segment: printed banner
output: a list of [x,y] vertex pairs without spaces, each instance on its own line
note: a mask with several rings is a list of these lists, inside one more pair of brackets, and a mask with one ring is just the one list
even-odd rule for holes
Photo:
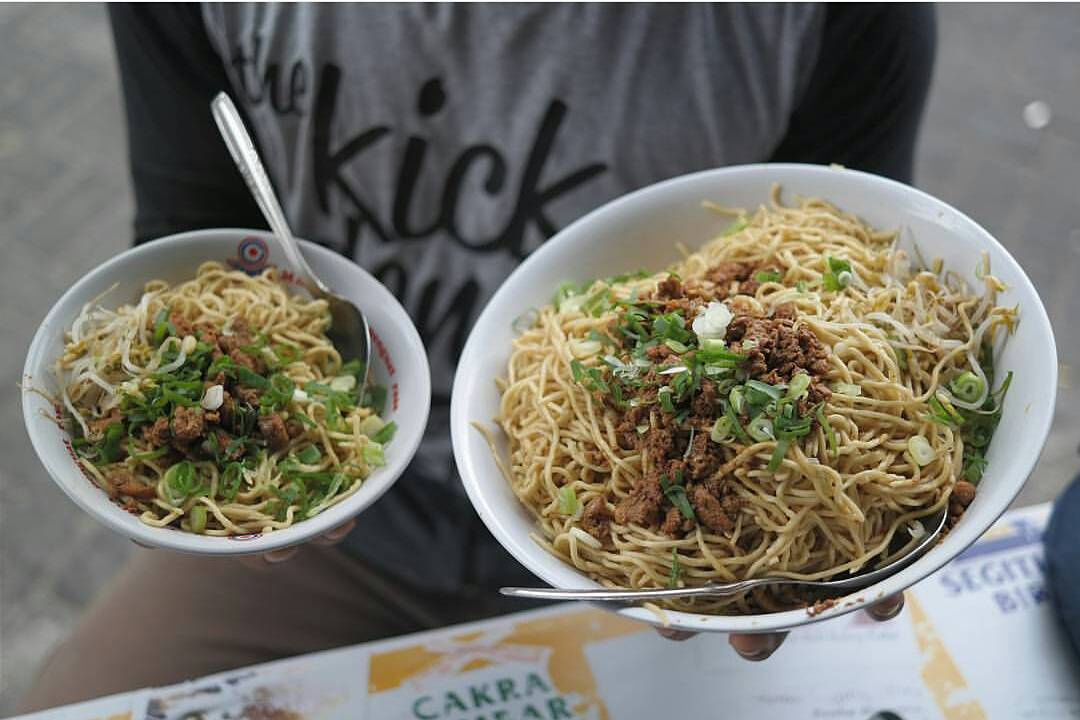
[[662,639],[648,627],[584,605],[567,605],[262,665],[172,687],[114,697],[34,715],[34,720],[328,720],[340,718],[376,720],[572,720],[716,718],[898,720],[947,720],[1080,718],[1080,665],[1048,603],[1040,538],[1050,508],[1045,505],[1010,512],[967,552],[907,593],[907,610],[896,620],[880,624],[857,612],[792,632],[782,649],[765,663],[749,663],[735,656],[724,636],[703,634],[681,643]]

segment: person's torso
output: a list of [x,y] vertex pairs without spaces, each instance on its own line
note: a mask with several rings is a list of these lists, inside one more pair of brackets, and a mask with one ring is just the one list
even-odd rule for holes
[[767,160],[782,137],[790,114],[813,67],[823,16],[821,7],[801,5],[479,5],[209,4],[203,7],[209,36],[226,64],[235,95],[249,116],[272,178],[296,233],[341,251],[377,276],[408,309],[428,349],[433,378],[432,416],[425,442],[410,472],[455,492],[446,411],[455,364],[471,324],[495,288],[530,251],[576,218],[620,194],[675,175],[718,166]]

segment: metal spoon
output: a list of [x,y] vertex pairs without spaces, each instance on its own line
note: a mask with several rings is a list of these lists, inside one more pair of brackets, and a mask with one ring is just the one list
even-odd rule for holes
[[926,527],[933,527],[919,541],[910,552],[881,568],[838,580],[820,581],[808,581],[779,577],[765,577],[729,583],[709,583],[697,587],[666,589],[573,589],[504,587],[500,589],[501,594],[513,597],[553,600],[575,600],[632,602],[692,597],[722,597],[740,594],[757,587],[770,586],[799,586],[813,589],[834,590],[855,590],[869,586],[890,575],[894,574],[913,562],[931,547],[944,527],[947,513],[943,510],[920,521]]
[[363,363],[363,374],[358,385],[358,395],[362,398],[367,381],[371,347],[370,329],[365,314],[349,300],[331,291],[325,283],[317,277],[301,253],[298,243],[293,236],[253,143],[234,104],[226,93],[221,92],[212,101],[211,106],[214,118],[231,155],[294,271],[314,297],[326,300],[331,314],[331,324],[326,334],[344,360],[360,359]]

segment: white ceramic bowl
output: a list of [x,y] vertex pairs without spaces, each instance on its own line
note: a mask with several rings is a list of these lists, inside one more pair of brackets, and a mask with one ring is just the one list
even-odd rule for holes
[[[999,303],[1020,306],[1020,325],[996,363],[1001,372],[1015,370],[1002,419],[988,454],[989,465],[976,498],[957,527],[937,547],[903,571],[847,598],[867,602],[899,592],[943,566],[981,535],[1009,505],[1032,470],[1044,444],[1053,415],[1057,380],[1056,344],[1043,304],[1021,267],[991,235],[961,212],[918,190],[884,178],[855,171],[817,166],[776,164],[730,167],[674,178],[618,198],[578,220],[539,248],[509,277],[482,312],[466,344],[454,383],[451,412],[453,443],[457,464],[472,503],[491,532],[514,557],[545,582],[561,589],[598,586],[579,571],[543,550],[529,536],[536,526],[499,471],[483,438],[470,424],[473,420],[489,423],[499,410],[494,378],[503,376],[513,337],[512,320],[530,308],[548,304],[561,281],[579,281],[646,268],[660,270],[678,259],[677,241],[694,249],[718,235],[730,220],[702,208],[703,199],[752,209],[768,201],[771,184],[780,182],[786,198],[796,194],[824,198],[881,229],[902,228],[926,255],[943,258],[948,267],[973,280],[979,252],[989,251],[993,273],[1008,286]],[[741,616],[723,616],[668,612],[673,627],[694,631],[757,632],[787,629],[854,610],[860,604],[843,602],[811,618],[805,610]],[[621,614],[654,624],[658,619],[646,609],[619,609]],[[501,431],[498,451],[506,456],[506,443]]]
[[[388,388],[385,419],[396,421],[398,429],[386,452],[387,465],[376,470],[353,495],[316,516],[279,531],[230,538],[202,536],[170,528],[153,528],[114,504],[75,464],[67,435],[49,417],[56,410],[39,394],[23,391],[23,417],[34,448],[50,475],[67,495],[83,509],[114,530],[144,545],[202,554],[227,555],[258,553],[304,542],[352,518],[382,495],[404,471],[420,443],[430,407],[430,375],[424,345],[406,312],[387,289],[356,264],[323,247],[302,240],[303,253],[316,273],[332,288],[361,307],[367,315],[375,340],[372,350],[371,380]],[[275,240],[268,233],[246,230],[214,229],[174,235],[128,250],[88,273],[64,294],[50,310],[30,345],[24,369],[23,384],[57,395],[58,384],[50,369],[63,348],[63,337],[84,304],[116,283],[117,287],[101,301],[106,306],[134,302],[146,281],[157,277],[174,283],[192,278],[200,263],[214,259],[251,272],[272,264],[288,267]]]

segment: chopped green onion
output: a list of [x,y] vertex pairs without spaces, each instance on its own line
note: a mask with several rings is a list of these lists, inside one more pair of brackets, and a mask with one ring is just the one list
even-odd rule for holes
[[779,400],[783,395],[783,391],[781,387],[776,386],[756,380],[748,380],[746,383],[746,390],[753,392],[760,393],[772,400]]
[[775,439],[772,421],[763,415],[760,415],[751,421],[747,429],[748,434],[755,440],[761,442]]
[[731,351],[722,339],[714,338],[703,338],[699,349],[695,355],[700,362],[718,364],[722,366],[733,367],[746,360],[748,356]]
[[976,484],[980,481],[983,474],[988,463],[981,451],[965,446],[962,470],[963,477],[974,484]]
[[184,460],[168,468],[163,477],[164,482],[171,498],[179,498],[173,504],[178,504],[188,497],[202,492],[202,485],[198,481],[194,465],[190,461]]
[[682,569],[678,554],[677,548],[672,548],[672,560],[669,578],[667,582],[667,588],[672,589],[677,588],[682,573]]
[[584,290],[578,284],[568,281],[563,283],[557,288],[554,299],[555,308],[561,312],[563,303],[572,297],[579,295]]
[[122,423],[115,422],[109,424],[104,433],[104,438],[100,450],[100,455],[102,462],[108,464],[116,461],[120,459],[121,451],[120,445],[124,436],[124,428]]
[[372,442],[365,445],[362,452],[363,457],[366,463],[373,467],[377,467],[385,465],[385,458],[383,448],[381,445]]
[[847,272],[851,272],[851,265],[849,261],[840,258],[828,257],[826,259],[828,266],[828,271],[834,273]]
[[722,237],[730,236],[746,228],[747,224],[745,217],[740,216],[726,227],[721,234]]
[[774,473],[780,466],[785,456],[790,444],[790,440],[786,438],[782,438],[777,443],[773,453],[767,466],[767,470]]
[[796,290],[800,293],[807,293],[807,283],[803,280],[799,280],[796,284]]
[[664,494],[672,504],[685,518],[696,522],[696,518],[692,507],[686,495],[685,489],[682,485],[676,484],[669,484],[668,479],[666,475],[661,475],[660,480],[661,488]]
[[955,395],[963,401],[971,403],[977,401],[982,395],[985,387],[982,379],[968,370],[952,380],[950,384],[950,388]]
[[228,501],[233,501],[238,493],[243,476],[242,474],[243,466],[240,462],[231,462],[226,466],[224,471],[221,476],[221,483],[219,487],[219,493],[222,498]]
[[666,346],[676,353],[681,354],[688,352],[689,348],[681,342],[671,339],[664,340]]
[[734,386],[729,393],[728,399],[734,412],[738,415],[743,413],[745,405],[745,389],[741,386]]
[[829,291],[839,291],[845,288],[850,282],[852,278],[851,266],[849,261],[837,258],[830,257],[826,257],[826,261],[828,270],[823,276],[823,284],[825,289]]
[[926,466],[935,459],[936,455],[928,440],[921,435],[916,435],[909,438],[908,443],[908,449],[914,461],[920,466]]
[[725,415],[717,418],[713,427],[710,433],[710,439],[714,442],[719,444],[728,440],[734,435],[731,426],[730,421]]
[[839,382],[834,384],[832,388],[833,392],[842,395],[853,397],[861,396],[862,392],[862,388],[856,384]]
[[133,453],[130,455],[133,459],[140,460],[148,460],[160,458],[168,453],[170,448],[167,445],[153,450],[142,453]]
[[392,421],[383,426],[372,438],[374,441],[384,445],[388,444],[392,439],[397,429],[396,423]]
[[658,393],[658,398],[662,408],[666,412],[674,414],[675,412],[675,408],[672,399],[672,393],[671,389],[665,386]]
[[169,326],[169,309],[166,307],[162,307],[155,317],[153,335],[155,346],[159,346],[164,340],[167,334]]
[[269,383],[267,379],[243,365],[237,365],[234,369],[238,381],[243,385],[254,389],[263,390],[269,387]]
[[725,414],[737,439],[745,443],[749,444],[750,440],[738,419],[733,407],[730,403],[723,403]]
[[602,346],[600,342],[591,340],[581,340],[575,339],[569,341],[568,345],[572,355],[576,358],[587,358],[597,354],[602,350]]
[[779,282],[782,278],[781,273],[776,271],[759,271],[754,275],[754,279],[759,283],[774,282]]
[[322,454],[318,447],[314,445],[309,445],[297,454],[297,459],[302,463],[306,465],[312,465],[316,463],[322,458]]
[[357,382],[357,378],[353,375],[346,374],[333,377],[329,383],[330,388],[335,391],[341,393],[348,393],[355,389]]
[[824,404],[819,404],[815,411],[815,416],[825,433],[828,447],[829,455],[835,458],[838,452],[836,436],[834,431],[827,417],[824,412]]
[[789,385],[787,394],[789,398],[800,399],[806,395],[810,384],[810,378],[808,374],[799,372],[793,376]]
[[340,369],[339,373],[342,375],[351,375],[358,378],[363,374],[366,365],[358,359],[353,359],[343,364]]
[[301,356],[299,348],[291,345],[283,344],[274,344],[272,349],[279,362],[284,365],[287,365],[299,361]]
[[537,308],[530,308],[523,313],[515,318],[512,323],[512,329],[519,334],[524,333],[535,325],[539,314]]
[[207,509],[205,505],[197,504],[192,507],[189,512],[189,521],[190,531],[201,534],[205,531],[207,523]]
[[561,487],[558,492],[559,510],[562,515],[571,516],[576,516],[580,506],[573,487],[568,484]]
[[268,340],[266,336],[261,333],[258,333],[254,342],[250,344],[240,346],[239,349],[246,354],[255,356],[261,354],[262,349],[267,346]]
[[955,408],[943,393],[937,392],[929,398],[928,403],[931,411],[928,416],[930,420],[939,424],[951,427],[957,427],[964,423],[964,418]]
[[788,400],[784,407],[786,412],[778,414],[773,422],[773,429],[776,437],[780,439],[787,439],[789,440],[809,435],[812,423],[810,418],[805,418],[793,415],[794,406]]

